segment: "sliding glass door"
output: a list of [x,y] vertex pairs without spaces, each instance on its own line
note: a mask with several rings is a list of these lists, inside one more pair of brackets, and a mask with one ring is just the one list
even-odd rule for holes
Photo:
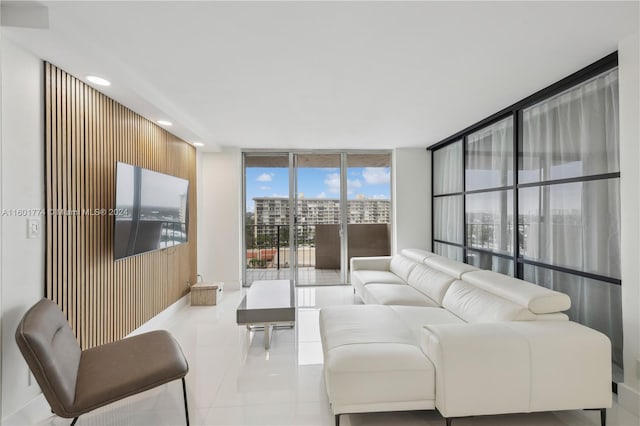
[[296,283],[300,285],[341,284],[346,282],[344,278],[342,256],[344,234],[343,229],[343,203],[341,187],[341,157],[339,153],[325,154],[307,153],[294,155],[295,184],[294,223],[294,232],[296,255]]
[[249,285],[255,280],[278,279],[293,279],[297,285],[331,285],[347,283],[349,258],[353,256],[387,255],[390,251],[390,222],[391,208],[390,193],[391,157],[389,153],[331,152],[313,152],[259,153],[248,152],[244,154],[244,230],[244,284]]
[[290,159],[288,153],[244,155],[244,161],[244,275],[243,282],[248,285],[257,280],[293,279],[293,273],[290,224],[290,211],[292,203],[290,187]]

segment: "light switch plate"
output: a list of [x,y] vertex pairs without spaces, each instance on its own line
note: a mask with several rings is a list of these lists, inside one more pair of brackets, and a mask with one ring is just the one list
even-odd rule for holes
[[35,239],[40,238],[41,234],[41,224],[40,219],[36,218],[31,218],[27,219],[27,238],[30,239]]

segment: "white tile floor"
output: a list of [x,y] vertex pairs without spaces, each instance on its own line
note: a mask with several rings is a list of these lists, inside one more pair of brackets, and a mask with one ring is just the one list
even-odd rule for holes
[[[341,283],[340,270],[330,269],[317,269],[314,267],[300,267],[298,271],[298,285],[312,285],[316,286],[323,285],[335,285]],[[270,280],[291,279],[291,268],[285,268],[277,269],[275,268],[266,268],[262,269],[247,269],[247,284],[257,280]]]
[[[251,332],[235,324],[235,310],[240,301],[242,292],[226,292],[215,307],[184,307],[163,326],[171,331],[181,344],[190,365],[187,381],[191,425],[257,425],[282,426],[286,425],[333,426],[334,420],[325,393],[322,375],[322,355],[318,326],[318,309],[325,305],[355,303],[351,287],[339,287],[297,288],[298,304],[298,322],[295,329],[281,329],[274,331],[271,348],[267,353],[263,347],[263,332]],[[181,383],[177,381],[113,404],[80,417],[77,425],[184,425]],[[454,420],[454,426],[579,426],[600,425],[598,412],[568,411],[529,414],[475,417]],[[419,412],[358,414],[342,416],[342,426],[419,426],[444,426],[444,420],[434,411]],[[52,415],[47,405],[39,399],[28,407],[7,420],[6,425],[68,425],[70,421]],[[609,426],[638,426],[640,420],[615,404],[608,412]]]

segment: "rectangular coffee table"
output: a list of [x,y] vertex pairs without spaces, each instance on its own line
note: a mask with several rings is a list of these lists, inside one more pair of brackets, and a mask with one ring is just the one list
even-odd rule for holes
[[265,349],[269,349],[271,333],[271,327],[278,324],[285,324],[290,325],[295,324],[296,313],[295,302],[295,290],[292,280],[260,280],[253,282],[237,309],[236,321],[238,325],[264,325],[264,341]]

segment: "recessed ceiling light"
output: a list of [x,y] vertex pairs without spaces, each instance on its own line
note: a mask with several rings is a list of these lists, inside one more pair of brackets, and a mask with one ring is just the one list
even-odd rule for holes
[[110,86],[111,84],[109,81],[103,78],[97,76],[89,75],[91,76],[87,76],[87,80],[92,83],[101,86]]
[[193,142],[193,145],[197,147],[201,147],[205,145],[204,143],[198,142]]
[[164,120],[158,120],[157,123],[161,125],[168,126],[172,126],[172,123],[168,121]]

